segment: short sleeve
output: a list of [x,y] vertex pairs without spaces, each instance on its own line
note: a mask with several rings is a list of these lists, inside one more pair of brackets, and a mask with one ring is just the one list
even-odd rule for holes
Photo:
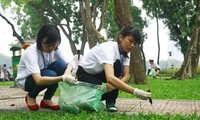
[[27,70],[28,74],[36,73],[40,73],[40,70],[38,60],[38,54],[37,53],[29,52],[30,53],[25,53],[27,54],[23,57],[25,65],[26,65]]

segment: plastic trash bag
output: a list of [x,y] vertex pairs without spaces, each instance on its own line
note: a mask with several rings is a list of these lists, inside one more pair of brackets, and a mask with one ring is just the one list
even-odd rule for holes
[[62,111],[63,110],[72,113],[77,114],[82,110],[83,110],[92,111],[90,112],[97,111],[95,112],[101,111],[104,109],[104,105],[101,101],[102,94],[103,95],[106,91],[106,83],[104,83],[101,85],[91,84],[86,82],[82,82],[80,80],[78,85],[72,85],[68,84],[65,82],[59,82],[60,93],[60,97],[59,98],[58,103]]
[[151,74],[154,79],[156,77],[156,73],[155,69],[151,69]]

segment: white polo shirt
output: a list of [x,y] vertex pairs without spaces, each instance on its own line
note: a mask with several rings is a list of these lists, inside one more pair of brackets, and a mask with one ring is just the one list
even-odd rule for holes
[[[118,60],[122,61],[122,56],[119,51],[118,44],[118,43],[113,41],[109,41],[109,42],[102,43],[97,45],[94,47],[85,55],[84,56],[79,65],[84,69],[87,73],[95,75],[96,74],[101,73],[104,69],[104,63],[114,65],[117,59]],[[128,58],[123,57],[123,65],[129,65],[130,59]]]
[[36,43],[27,48],[23,53],[20,59],[20,61],[18,67],[17,76],[15,80],[17,85],[21,88],[24,89],[25,83],[26,78],[34,73],[40,73],[40,70],[44,68],[45,68],[44,62],[45,64],[49,63],[49,64],[58,59],[61,59],[65,61],[67,65],[68,62],[67,57],[67,53],[59,47],[58,46],[58,50],[54,51],[50,52],[52,53],[47,53],[39,51],[36,46]]

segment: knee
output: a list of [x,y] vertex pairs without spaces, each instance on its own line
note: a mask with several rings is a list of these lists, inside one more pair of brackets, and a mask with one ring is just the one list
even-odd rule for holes
[[64,71],[67,67],[66,63],[62,60],[60,59],[58,60],[56,60],[54,64],[57,68],[62,69],[64,69]]
[[51,71],[49,74],[49,76],[58,76],[56,72],[55,71]]
[[58,76],[56,72],[52,70],[44,70],[46,71],[42,71],[42,76],[53,76],[51,77],[55,76]]
[[65,65],[66,67],[66,64],[63,60],[59,59],[55,61],[55,64],[60,66],[64,66]]

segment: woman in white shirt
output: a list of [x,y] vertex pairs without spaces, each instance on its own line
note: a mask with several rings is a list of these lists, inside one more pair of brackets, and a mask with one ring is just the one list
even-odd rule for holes
[[155,73],[155,75],[153,75],[153,78],[157,78],[155,77],[158,76],[160,77],[160,66],[158,64],[154,63],[154,60],[150,59],[149,61],[150,67],[148,69],[147,76],[151,71],[151,75],[154,71]]
[[143,99],[147,99],[151,96],[151,92],[146,92],[132,87],[125,83],[128,83],[129,71],[129,64],[130,60],[128,56],[128,53],[133,49],[136,44],[140,44],[141,38],[139,31],[136,30],[133,26],[127,25],[122,28],[119,35],[118,34],[117,42],[111,41],[99,44],[91,49],[83,58],[80,63],[77,71],[78,81],[82,81],[97,84],[107,83],[107,93],[103,94],[102,99],[102,100],[106,100],[106,107],[109,111],[114,112],[118,111],[117,110],[115,103],[118,96],[118,91],[119,89],[125,91],[125,92],[133,94]]
[[55,105],[51,99],[53,96],[58,86],[58,82],[63,81],[76,84],[76,81],[70,74],[72,66],[68,63],[67,57],[68,57],[66,52],[60,47],[59,46],[61,42],[61,38],[59,30],[55,25],[48,24],[43,26],[42,27],[37,34],[37,38],[36,43],[30,46],[26,49],[22,55],[18,66],[18,70],[16,80],[15,80],[18,86],[22,88],[24,90],[28,92],[28,93],[25,98],[25,102],[26,102],[29,109],[32,110],[38,110],[39,106],[36,101],[36,98],[41,91],[45,89],[46,89],[43,99],[40,103],[40,107],[54,110],[58,110],[60,109],[58,105]]

